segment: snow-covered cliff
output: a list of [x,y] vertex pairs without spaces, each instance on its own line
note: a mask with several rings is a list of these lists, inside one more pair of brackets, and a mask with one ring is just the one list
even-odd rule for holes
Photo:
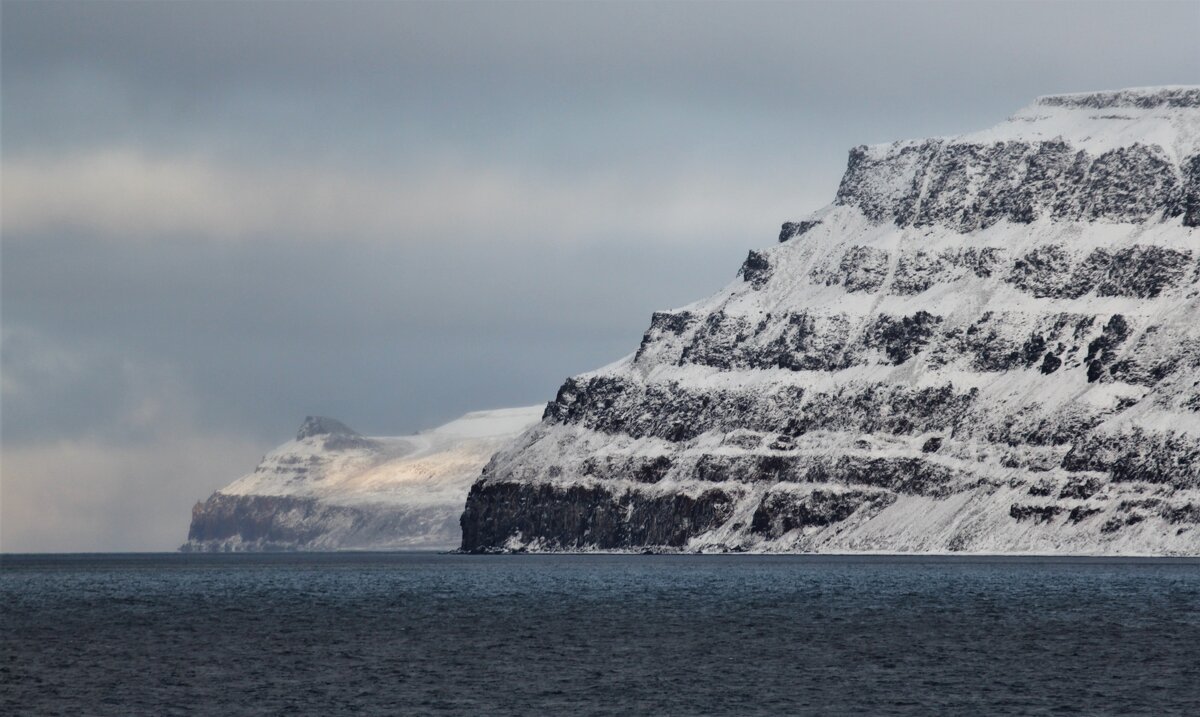
[[410,436],[375,438],[362,436],[335,420],[321,417],[306,418],[295,439],[271,451],[254,470],[195,506],[185,551],[392,549],[439,549],[456,547],[460,541],[459,518],[468,488],[492,453],[540,418],[542,407],[473,412],[435,429]]
[[605,549],[1200,554],[1200,87],[1166,87],[1044,97],[993,129],[968,135],[853,149],[834,203],[782,228],[778,245],[750,253],[734,281],[714,296],[678,310],[655,313],[638,351],[608,367],[569,379],[546,409],[542,423],[493,458],[471,490],[462,519],[464,551]]

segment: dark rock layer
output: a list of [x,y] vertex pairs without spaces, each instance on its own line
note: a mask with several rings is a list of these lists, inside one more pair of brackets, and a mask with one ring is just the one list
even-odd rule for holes
[[[1138,223],[1186,215],[1192,222],[1199,189],[1195,176],[1196,156],[1184,161],[1193,170],[1183,177],[1158,145],[1133,144],[1093,156],[1060,140],[982,144],[950,143],[942,139],[901,146],[881,157],[865,146],[853,149],[834,203],[858,208],[873,222],[891,221],[900,227],[942,225],[966,232],[989,227],[1003,220],[1026,224],[1045,216],[1057,221],[1114,221]],[[881,182],[879,178],[912,177],[899,193],[894,193],[894,182]]]

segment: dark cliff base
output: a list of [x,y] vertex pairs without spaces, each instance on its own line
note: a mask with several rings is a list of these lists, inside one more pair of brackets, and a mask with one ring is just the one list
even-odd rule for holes
[[[180,548],[186,552],[278,551],[362,549],[426,548],[433,549],[453,547],[459,538],[453,509],[406,510],[391,506],[364,506],[358,507],[331,505],[314,498],[285,496],[228,495],[216,493],[205,502],[195,505],[186,544]],[[406,542],[398,542],[395,536],[407,536]]]
[[[1095,495],[1101,485],[1075,482],[1060,486],[1048,480],[1030,485],[981,484],[952,493],[912,490],[912,486],[899,484],[898,490],[863,484],[809,484],[806,489],[766,480],[693,486],[690,491],[658,491],[601,484],[480,482],[471,490],[462,519],[462,553],[615,551],[664,552],[821,552],[1139,554],[1195,554],[1200,548],[1200,505],[1171,498],[1109,499]],[[949,525],[943,520],[946,510],[957,514]]]
[[733,500],[722,490],[710,489],[695,497],[673,494],[641,499],[630,494],[615,495],[604,487],[567,486],[503,483],[472,487],[462,519],[464,552],[492,552],[504,550],[513,536],[522,536],[544,550],[563,551],[586,549],[617,550],[652,546],[683,547],[691,537],[721,525],[732,514]]

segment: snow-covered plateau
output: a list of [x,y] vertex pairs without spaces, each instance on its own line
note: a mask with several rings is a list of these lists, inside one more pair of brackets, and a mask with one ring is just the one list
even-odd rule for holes
[[437,428],[405,437],[364,437],[339,422],[328,418],[308,417],[295,438],[267,454],[253,472],[224,487],[194,507],[185,551],[343,550],[445,549],[458,547],[461,537],[459,520],[468,489],[484,464],[496,450],[539,420],[542,406],[474,412]]
[[1200,555],[1200,87],[1160,87],[1042,97],[995,128],[974,134],[854,148],[833,204],[783,226],[777,245],[751,252],[733,282],[715,295],[677,310],[655,313],[637,351],[610,366],[566,380],[538,425],[495,454],[470,490],[462,520],[462,550],[475,552],[629,550],[804,552],[921,552]]

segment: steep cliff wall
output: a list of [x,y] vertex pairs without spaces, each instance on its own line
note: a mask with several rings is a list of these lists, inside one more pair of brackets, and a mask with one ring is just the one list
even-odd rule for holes
[[854,149],[833,204],[782,228],[777,245],[750,253],[733,283],[714,296],[678,310],[655,313],[638,351],[614,365],[568,380],[547,407],[541,424],[495,456],[471,490],[462,518],[464,551],[612,549],[1200,554],[1200,229],[1200,88],[1183,87],[1044,97],[995,128],[970,135]]

